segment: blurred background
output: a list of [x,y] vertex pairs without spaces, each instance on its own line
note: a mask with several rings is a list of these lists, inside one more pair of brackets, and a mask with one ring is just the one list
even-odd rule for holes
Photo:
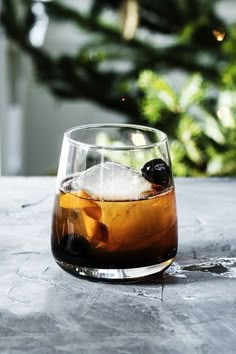
[[236,176],[236,0],[111,0],[0,0],[1,21],[0,30],[0,115],[1,175],[56,175],[60,151],[64,131],[70,127],[82,124],[104,122],[128,122],[156,127],[168,133],[174,173],[178,176]]

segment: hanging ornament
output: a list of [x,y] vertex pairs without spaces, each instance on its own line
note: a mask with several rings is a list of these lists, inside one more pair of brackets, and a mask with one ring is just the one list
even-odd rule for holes
[[223,41],[225,36],[225,31],[222,29],[214,29],[212,32],[213,35],[217,41]]
[[134,36],[137,29],[138,24],[139,20],[138,7],[138,0],[125,0],[122,2],[121,11],[120,9],[121,27],[122,35],[125,40],[131,40]]

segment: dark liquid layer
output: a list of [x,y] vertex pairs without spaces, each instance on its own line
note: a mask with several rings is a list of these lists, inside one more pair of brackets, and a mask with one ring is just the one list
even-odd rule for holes
[[[176,256],[177,248],[176,242],[169,243],[167,240],[158,246],[159,245],[154,245],[148,248],[139,250],[131,250],[109,251],[101,249],[91,248],[85,251],[81,248],[80,253],[78,248],[78,254],[69,251],[58,242],[55,237],[52,237],[52,252],[55,258],[55,259],[69,264],[92,268],[112,268],[117,269],[143,267],[158,264]],[[176,231],[176,226],[174,226],[172,232]]]

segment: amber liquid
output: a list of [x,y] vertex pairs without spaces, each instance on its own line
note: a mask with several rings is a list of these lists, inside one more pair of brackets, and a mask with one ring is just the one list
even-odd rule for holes
[[52,229],[52,251],[55,258],[59,263],[63,262],[67,264],[83,267],[104,269],[109,268],[119,269],[144,267],[161,263],[171,259],[175,257],[177,250],[177,224],[175,194],[174,187],[163,193],[146,199],[130,201],[99,201],[90,199],[87,193],[83,191],[60,192],[56,197],[55,202]]

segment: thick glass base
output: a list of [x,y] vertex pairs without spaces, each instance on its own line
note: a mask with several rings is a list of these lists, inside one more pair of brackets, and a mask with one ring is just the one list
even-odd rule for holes
[[172,257],[172,258],[161,263],[153,265],[142,267],[134,268],[118,269],[106,268],[108,269],[91,268],[73,265],[60,261],[56,260],[59,266],[68,272],[74,275],[94,279],[106,281],[126,281],[133,280],[137,281],[148,276],[156,274],[162,272],[168,268],[172,264],[176,257]]

